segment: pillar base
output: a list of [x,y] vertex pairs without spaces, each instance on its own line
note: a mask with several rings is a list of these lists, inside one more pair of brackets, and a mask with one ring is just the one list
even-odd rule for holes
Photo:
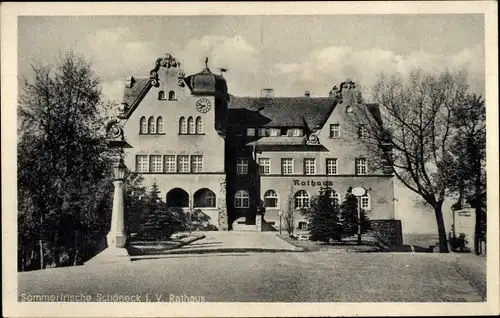
[[107,236],[107,243],[109,248],[115,247],[120,248],[124,248],[126,244],[126,235],[123,233],[114,233],[110,232]]

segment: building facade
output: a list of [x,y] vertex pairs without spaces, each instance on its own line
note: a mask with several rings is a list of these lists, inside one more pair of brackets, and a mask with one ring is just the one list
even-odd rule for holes
[[261,97],[237,97],[230,95],[226,81],[222,76],[212,73],[208,66],[199,73],[186,77],[175,58],[168,54],[157,60],[148,77],[128,77],[120,117],[126,140],[130,147],[125,149],[125,162],[130,169],[143,175],[147,186],[156,182],[168,206],[200,211],[220,230],[255,227],[256,215],[263,215],[262,222],[270,229],[284,228],[283,215],[291,215],[295,229],[307,229],[307,221],[299,211],[308,207],[313,196],[317,195],[322,185],[329,185],[336,193],[331,195],[341,201],[349,187],[364,187],[368,193],[360,201],[371,220],[395,220],[393,174],[372,168],[360,141],[365,135],[361,128],[356,134],[346,128],[347,118],[356,107],[372,107],[374,116],[379,113],[376,105],[362,105],[359,91],[350,80],[332,89],[328,97],[316,98],[307,93],[302,97],[274,97],[271,89],[264,90]]

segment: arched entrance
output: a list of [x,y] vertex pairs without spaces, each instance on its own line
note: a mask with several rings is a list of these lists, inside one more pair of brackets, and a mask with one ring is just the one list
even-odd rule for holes
[[197,208],[215,208],[216,206],[216,196],[214,192],[209,189],[205,188],[202,188],[194,193],[194,207]]
[[180,188],[175,188],[168,191],[166,198],[166,202],[168,207],[189,207],[189,197],[188,193],[184,190]]

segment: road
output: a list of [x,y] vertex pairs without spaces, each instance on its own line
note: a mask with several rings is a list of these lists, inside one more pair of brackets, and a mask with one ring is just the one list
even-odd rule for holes
[[49,269],[42,271],[25,272],[18,275],[20,301],[36,295],[82,294],[93,295],[93,302],[108,296],[140,295],[140,301],[168,301],[189,297],[193,301],[223,302],[418,302],[473,302],[482,301],[480,293],[457,269],[453,260],[447,255],[420,253],[371,253],[349,252],[342,250],[325,250],[313,252],[273,252],[213,253],[163,256],[155,259],[143,259],[130,262],[68,268]]

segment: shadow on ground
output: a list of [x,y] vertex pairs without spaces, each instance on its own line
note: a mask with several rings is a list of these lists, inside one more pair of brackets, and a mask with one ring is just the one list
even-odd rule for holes
[[172,250],[167,253],[158,254],[154,255],[143,255],[131,256],[131,261],[146,260],[160,258],[169,258],[174,256],[183,255],[190,255],[190,257],[207,254],[207,256],[211,255],[216,256],[223,256],[221,255],[213,255],[216,254],[239,255],[245,255],[245,253],[295,253],[308,252],[304,250],[293,251],[286,249],[274,249],[252,248],[228,248],[202,249],[198,250],[194,249],[190,249],[188,250],[183,248],[182,250]]

